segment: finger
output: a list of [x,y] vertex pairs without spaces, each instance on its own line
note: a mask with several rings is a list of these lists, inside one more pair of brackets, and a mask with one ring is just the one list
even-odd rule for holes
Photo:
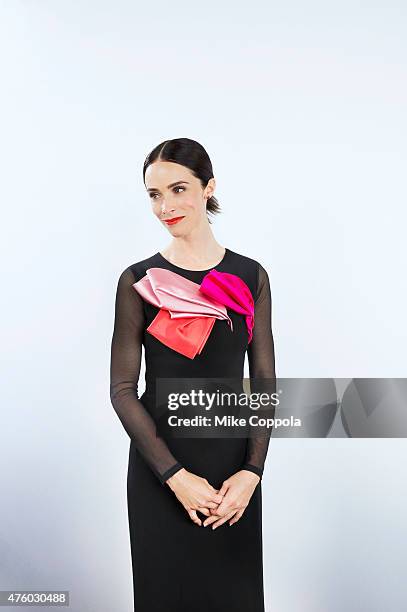
[[222,517],[228,514],[233,511],[235,512],[240,509],[237,507],[236,502],[226,501],[226,500],[220,504],[219,505],[216,514],[217,514]]
[[210,516],[210,510],[208,508],[204,507],[199,507],[198,510],[203,514],[207,516]]
[[221,490],[220,488],[219,493],[219,494],[223,496],[225,495],[230,486],[227,480],[222,484]]
[[236,512],[237,511],[234,511],[229,513],[222,518],[218,520],[212,525],[212,529],[214,530],[215,529],[226,522],[227,520],[231,519]]
[[235,509],[231,509],[229,508],[225,514],[221,515],[212,511],[210,516],[208,518],[204,519],[203,526],[206,526],[215,522],[216,521],[226,517],[225,521],[226,520],[228,520],[230,514],[231,516],[237,511],[236,507]]
[[191,510],[188,511],[188,513],[192,521],[198,525],[201,526],[202,522],[197,515],[196,510],[191,509]]
[[[212,508],[216,509],[222,501],[224,497],[220,497],[218,502],[209,500],[205,502],[205,506],[208,508]],[[211,499],[213,499],[212,497]]]
[[216,489],[212,488],[211,492],[214,497],[218,498],[219,496],[223,497],[224,495],[225,494],[221,493],[221,490]]
[[230,526],[237,522],[240,519],[244,512],[244,509],[243,509],[239,511],[235,514],[235,516],[230,520],[229,524]]
[[213,515],[209,517],[205,519],[204,518],[203,526],[205,527],[213,523],[221,518],[221,517],[217,515]]
[[208,501],[213,502],[217,504],[220,504],[222,501],[224,496],[222,495],[224,494],[213,494],[208,497]]

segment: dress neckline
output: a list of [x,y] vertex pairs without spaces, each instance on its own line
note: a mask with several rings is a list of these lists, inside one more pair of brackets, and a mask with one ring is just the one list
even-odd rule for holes
[[225,247],[225,252],[221,260],[216,264],[208,269],[198,270],[194,270],[181,267],[175,264],[174,264],[167,259],[159,252],[156,253],[156,257],[157,255],[162,261],[176,269],[181,270],[184,272],[195,272],[197,273],[208,272],[216,268],[225,262],[226,259],[229,252],[229,248]]

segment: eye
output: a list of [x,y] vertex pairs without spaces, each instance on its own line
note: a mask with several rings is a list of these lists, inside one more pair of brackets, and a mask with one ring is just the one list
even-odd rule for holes
[[[158,197],[159,195],[159,194],[151,192],[149,195],[150,199],[155,200],[157,195]],[[183,190],[181,192],[186,191],[185,190],[185,187],[180,186],[176,186],[175,185],[174,190]],[[180,193],[179,191],[175,192],[178,193]]]

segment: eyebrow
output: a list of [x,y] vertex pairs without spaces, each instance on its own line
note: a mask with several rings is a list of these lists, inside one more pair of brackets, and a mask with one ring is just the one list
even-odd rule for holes
[[[189,182],[185,181],[178,181],[168,185],[167,188],[169,189],[177,185],[184,184],[189,184]],[[147,188],[147,192],[156,191],[161,191],[157,188],[151,187],[152,188]]]

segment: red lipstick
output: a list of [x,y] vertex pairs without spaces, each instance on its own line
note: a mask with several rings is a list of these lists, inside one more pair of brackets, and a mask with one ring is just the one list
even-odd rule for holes
[[185,217],[183,216],[178,216],[180,217],[175,217],[171,219],[164,220],[164,222],[168,225],[172,225],[177,223]]

